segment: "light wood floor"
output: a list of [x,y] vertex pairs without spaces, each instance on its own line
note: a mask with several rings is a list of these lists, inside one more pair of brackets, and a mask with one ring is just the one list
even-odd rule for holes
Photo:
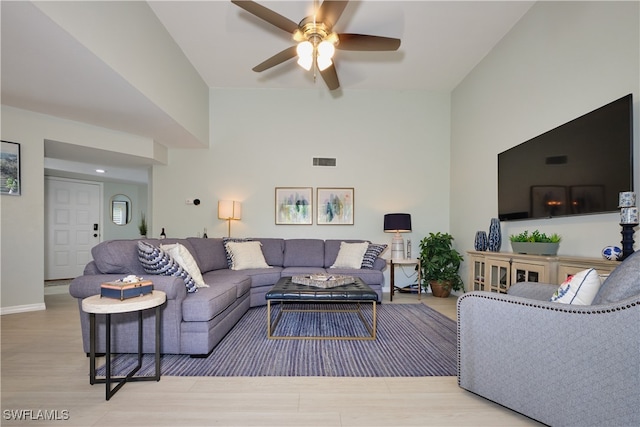
[[[35,312],[5,315],[1,317],[1,425],[128,426],[417,426],[533,426],[540,424],[458,388],[456,377],[382,378],[266,377],[230,377],[218,378],[188,377],[162,377],[160,382],[140,382],[127,384],[107,402],[103,384],[90,385],[88,379],[89,360],[82,351],[77,302],[65,293],[45,295],[47,310]],[[422,302],[455,319],[455,297],[441,299],[430,296],[422,297]],[[417,295],[395,294],[394,303],[417,303]],[[65,421],[42,421],[40,410]],[[31,421],[10,419],[22,410]],[[399,353],[398,363],[420,363],[420,361],[404,360]]]

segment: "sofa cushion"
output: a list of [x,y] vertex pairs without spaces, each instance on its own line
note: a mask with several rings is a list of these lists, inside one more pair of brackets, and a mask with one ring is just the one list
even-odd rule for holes
[[255,240],[262,243],[262,250],[264,257],[266,261],[269,266],[277,266],[282,267],[284,260],[284,239],[280,238],[253,238],[250,240]]
[[[143,275],[147,272],[143,268],[138,259],[138,251],[137,240],[110,240],[99,243],[91,249],[92,256],[98,269],[104,274],[130,274]],[[157,240],[146,240],[149,242],[157,242]]]
[[191,244],[194,249],[193,255],[198,263],[201,272],[205,273],[209,271],[228,268],[225,249],[221,238],[188,238],[187,241]]
[[361,266],[361,268],[368,269],[373,269],[375,264],[376,260],[387,247],[387,244],[374,244],[372,243],[368,245],[367,250],[364,255]]
[[146,273],[168,276],[173,276],[182,278],[185,284],[188,293],[192,293],[197,291],[197,287],[192,277],[166,252],[160,248],[138,240],[138,257],[139,261]]
[[[197,295],[187,295],[182,304],[182,317],[184,321],[191,322],[207,322],[222,312],[236,301],[238,297],[237,283],[227,280],[213,285],[208,288],[203,288],[199,290]],[[248,282],[250,280],[247,276],[236,278],[239,280],[244,280]]]
[[231,269],[234,270],[241,270],[259,268],[269,268],[269,266],[266,262],[261,249],[261,243],[257,241],[239,242],[232,242],[232,241],[225,244],[226,248],[231,257],[232,262]]
[[581,271],[570,277],[564,282],[563,282],[550,299],[551,302],[556,302],[575,305],[590,305],[592,302],[601,285],[601,280],[596,270],[592,268]]
[[197,263],[190,251],[181,243],[174,243],[170,244],[161,244],[160,248],[168,253],[195,281],[197,287],[208,287],[204,281],[201,272]]
[[285,244],[284,258],[283,267],[324,267],[324,241],[319,239],[286,239]]
[[369,242],[355,243],[348,243],[343,241],[341,243],[339,252],[335,262],[331,266],[330,268],[348,268],[359,269],[362,264],[364,255],[369,245]]
[[640,294],[640,251],[636,251],[613,270],[603,283],[592,304],[601,304],[614,303]]
[[345,275],[359,278],[368,285],[379,285],[384,283],[384,279],[383,272],[379,270],[373,269],[361,269],[339,268],[330,269],[330,273],[333,274]]

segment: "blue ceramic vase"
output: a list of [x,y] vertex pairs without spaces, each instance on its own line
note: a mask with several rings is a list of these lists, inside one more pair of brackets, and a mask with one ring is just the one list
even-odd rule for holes
[[487,250],[488,242],[487,233],[484,231],[477,231],[475,236],[474,247],[476,251],[485,251]]
[[501,230],[500,223],[498,218],[492,218],[491,220],[488,237],[488,241],[487,250],[495,252],[499,252],[501,245]]

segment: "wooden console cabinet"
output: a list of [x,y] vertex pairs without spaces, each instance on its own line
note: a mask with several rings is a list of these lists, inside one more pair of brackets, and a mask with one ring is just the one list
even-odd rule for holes
[[607,275],[618,265],[619,261],[609,261],[604,259],[581,257],[549,256],[529,255],[504,252],[492,252],[468,251],[469,267],[469,280],[467,284],[467,290],[481,290],[502,293],[506,293],[511,285],[518,282],[525,281],[558,284],[562,283],[568,276],[589,268],[595,268],[602,275]]

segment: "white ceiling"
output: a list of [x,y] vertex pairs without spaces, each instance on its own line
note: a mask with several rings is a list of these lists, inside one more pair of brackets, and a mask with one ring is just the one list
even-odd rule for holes
[[[348,96],[348,90],[416,90],[451,91],[519,20],[534,2],[527,1],[351,1],[333,30],[339,31],[399,38],[403,41],[397,52],[363,52],[337,51],[335,59],[341,87],[333,96]],[[3,104],[155,139],[171,148],[179,148],[182,130],[163,112],[114,71],[29,2],[1,2],[2,31],[1,94]],[[283,31],[257,18],[228,1],[149,1],[150,7],[210,88],[315,88],[327,90],[320,76],[314,84],[313,72],[305,72],[292,60],[261,73],[252,72],[252,67],[293,44],[291,37]],[[315,2],[310,1],[263,1],[259,3],[296,22],[309,14]],[[87,163],[87,153],[75,153],[58,144],[48,151],[65,160]],[[135,163],[150,163],[137,158]],[[106,161],[104,151],[98,157]],[[116,164],[123,159],[112,159]]]

